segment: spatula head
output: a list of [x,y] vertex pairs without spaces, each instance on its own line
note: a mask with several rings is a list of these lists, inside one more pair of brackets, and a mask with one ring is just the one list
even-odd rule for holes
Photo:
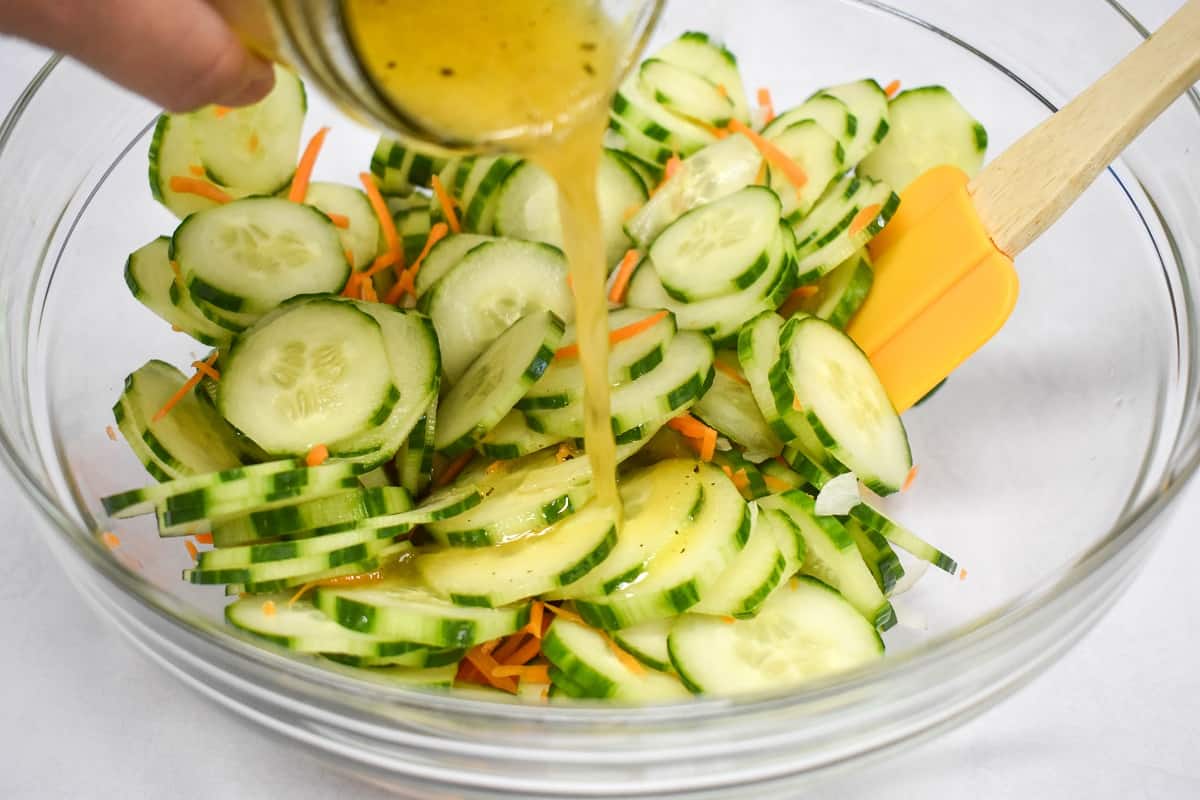
[[876,276],[867,300],[849,325],[848,333],[869,356],[898,412],[910,408],[997,332],[1012,312],[1018,293],[1018,279],[1011,260],[994,246],[972,203],[966,174],[954,167],[939,167],[925,173],[903,192],[899,211],[870,246]]

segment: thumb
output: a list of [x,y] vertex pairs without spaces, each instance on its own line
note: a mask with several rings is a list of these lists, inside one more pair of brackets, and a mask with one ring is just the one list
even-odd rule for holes
[[0,28],[71,55],[117,82],[172,111],[191,110],[210,103],[233,106],[245,105],[263,98],[274,85],[274,72],[270,63],[249,51],[219,14],[203,0],[66,0],[8,0],[0,14]]

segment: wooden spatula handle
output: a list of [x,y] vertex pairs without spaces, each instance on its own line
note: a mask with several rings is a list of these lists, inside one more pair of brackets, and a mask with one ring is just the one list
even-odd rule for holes
[[1189,0],[1168,22],[1101,79],[990,163],[971,183],[970,188],[978,213],[997,247],[1012,258],[1052,225],[1094,180],[1147,125],[1200,78],[1200,0]]

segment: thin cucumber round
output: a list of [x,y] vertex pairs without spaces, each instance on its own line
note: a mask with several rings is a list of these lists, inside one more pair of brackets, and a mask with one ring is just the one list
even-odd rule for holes
[[784,445],[762,414],[749,383],[728,353],[718,353],[716,357],[716,370],[712,386],[692,408],[692,413],[704,422],[743,448],[745,457],[751,462],[758,463],[780,454]]
[[[114,420],[118,430],[135,456],[151,477],[160,482],[169,482],[185,476],[185,474],[158,459],[142,440],[141,433],[136,426],[132,424],[131,416],[127,410],[123,400],[119,400],[112,409]],[[111,498],[104,498],[105,504]]]
[[378,178],[381,192],[391,195],[410,195],[416,187],[429,188],[433,175],[443,168],[448,159],[441,155],[423,152],[408,144],[391,139],[385,136],[380,139],[371,161],[371,171]]
[[799,310],[824,319],[840,329],[845,329],[850,320],[865,301],[873,282],[873,270],[866,250],[860,250],[823,277],[816,285],[817,292],[800,302]]
[[620,87],[612,102],[611,109],[613,116],[652,139],[659,141],[681,156],[689,156],[718,139],[710,130],[669,111],[644,90],[637,75],[631,75]]
[[643,89],[666,109],[680,116],[718,128],[727,127],[735,112],[734,105],[727,92],[723,94],[714,83],[690,70],[673,63],[657,58],[652,58],[643,62],[638,73]]
[[853,140],[846,146],[845,163],[848,168],[856,166],[883,141],[889,132],[889,105],[885,92],[872,78],[843,84],[824,89],[818,95],[830,96],[842,101],[857,120],[857,128]]
[[773,143],[799,166],[806,177],[804,184],[798,188],[782,171],[768,164],[768,184],[778,195],[782,204],[782,215],[791,224],[796,224],[808,214],[828,187],[844,170],[842,147],[838,141],[814,120],[803,120],[792,125],[773,137]]
[[382,250],[383,236],[381,226],[367,197],[362,190],[341,184],[324,182],[314,182],[309,185],[304,202],[327,215],[340,215],[348,220],[348,227],[338,227],[338,234],[344,251],[351,256],[351,262],[355,269],[362,269],[369,265]]
[[226,597],[244,594],[271,594],[301,587],[306,584],[353,576],[363,576],[407,559],[413,549],[410,541],[402,540],[391,544],[363,560],[315,572],[274,580],[244,584],[227,584],[225,590]]
[[773,311],[766,311],[749,321],[740,332],[738,340],[738,358],[752,394],[764,419],[779,440],[787,442],[795,438],[807,425],[802,414],[793,408],[792,393],[784,372],[773,378],[772,369],[779,361],[779,335],[786,321]]
[[[149,179],[152,196],[180,219],[184,219],[194,213],[217,207],[217,202],[200,195],[188,192],[177,192],[171,188],[171,178],[176,177],[195,178],[194,168],[202,166],[189,115],[164,113],[158,118],[149,149]],[[235,197],[245,196],[246,192],[226,186],[218,186],[218,188]]]
[[423,295],[454,267],[472,250],[482,244],[497,241],[497,237],[476,234],[462,233],[447,236],[433,246],[418,272],[414,283],[417,296]]
[[660,672],[647,670],[634,671],[613,652],[605,635],[582,625],[557,618],[547,631],[543,644],[543,654],[563,675],[583,697],[602,698],[632,703],[668,702],[685,700],[691,696],[687,689],[675,678]]
[[774,537],[785,560],[785,577],[793,576],[801,569],[807,558],[807,544],[802,531],[789,515],[779,510],[759,505],[758,518],[762,520]]
[[[836,233],[831,231],[811,241],[798,251],[799,261],[797,267],[800,283],[809,283],[831,271],[863,247],[886,226],[899,207],[900,199],[887,184],[865,178],[858,182],[859,190],[851,196],[833,200],[834,206],[847,210],[835,227]],[[864,223],[863,215],[870,215]],[[801,228],[808,224],[806,219]]]
[[956,574],[958,570],[957,562],[951,557],[925,541],[905,527],[894,521],[878,510],[866,503],[862,503],[850,510],[850,516],[869,530],[879,533],[889,541],[918,558],[929,563],[950,574]]
[[733,53],[702,32],[687,32],[657,51],[653,57],[686,70],[715,86],[722,87],[733,108],[733,117],[745,123],[749,123],[749,109],[743,82],[738,67],[737,60]]
[[660,672],[673,673],[674,669],[670,662],[668,646],[668,637],[672,624],[671,620],[658,620],[612,632],[612,637],[618,646],[649,668]]
[[[352,529],[321,536],[219,548],[200,552],[196,562],[198,570],[207,571],[244,568],[254,565],[285,561],[313,556],[330,554],[361,544],[368,544],[380,539],[395,537],[396,531],[389,529]],[[340,565],[331,563],[329,569]]]
[[897,555],[885,537],[875,531],[868,529],[855,519],[849,518],[844,523],[847,531],[854,540],[860,554],[884,595],[889,595],[899,579],[904,576],[905,570]]
[[[312,552],[294,557],[246,564],[240,566],[200,567],[183,571],[183,579],[194,584],[206,585],[235,583],[254,584],[296,577],[335,568],[342,565],[356,563],[373,557],[392,544],[391,538],[380,531],[371,531],[367,540],[362,538],[337,549],[323,552]],[[347,542],[350,538],[346,533],[323,538],[345,537]],[[304,542],[312,542],[321,540],[300,540]],[[215,554],[222,551],[210,551]]]
[[437,412],[436,400],[427,408],[425,413],[414,426],[401,450],[396,455],[395,462],[400,484],[415,496],[423,494],[431,482],[434,453],[434,435],[436,430]]
[[169,260],[170,237],[159,237],[131,254],[126,262],[125,281],[133,296],[141,303],[173,327],[202,343],[216,347],[226,346],[232,337],[232,332],[206,318],[191,306],[192,311],[173,302],[172,288],[176,286],[176,279]]
[[787,576],[788,561],[780,547],[781,535],[772,528],[779,523],[771,517],[760,513],[755,515],[748,541],[742,550],[722,573],[712,587],[690,611],[695,613],[742,618],[753,616]]
[[381,486],[372,488],[356,489],[269,511],[252,511],[247,514],[214,522],[212,531],[213,543],[219,548],[238,546],[275,538],[305,538],[316,535],[318,530],[328,533],[353,528],[360,520],[408,511],[413,506],[409,492],[399,487]]
[[478,452],[489,458],[499,460],[514,460],[541,450],[564,441],[563,437],[534,431],[528,424],[522,411],[512,410],[477,443]]
[[460,196],[460,204],[463,209],[462,224],[465,230],[488,235],[493,231],[499,193],[508,176],[521,161],[513,156],[476,157]]
[[836,140],[841,147],[839,154],[839,163],[846,164],[846,148],[850,147],[856,136],[858,129],[858,120],[843,101],[829,95],[818,94],[799,106],[782,112],[764,128],[763,135],[773,140],[795,125],[809,121],[814,122]]
[[166,502],[170,497],[203,496],[222,484],[253,479],[270,481],[279,474],[292,472],[303,467],[303,463],[295,459],[285,459],[249,466],[239,466],[228,470],[180,477],[173,480],[104,497],[101,502],[105,512],[116,519],[120,519],[153,513],[157,504]]

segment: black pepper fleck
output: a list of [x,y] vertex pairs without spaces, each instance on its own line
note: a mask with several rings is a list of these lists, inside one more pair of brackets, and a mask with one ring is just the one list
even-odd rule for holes
[[589,52],[594,52],[597,48],[597,44],[594,42],[588,42],[586,41],[581,43],[580,47],[582,51]]
[[593,65],[586,61],[583,65],[584,72],[590,76],[596,76],[596,71]]
[[444,77],[453,77],[455,73],[454,69],[447,66],[440,69],[440,74]]

